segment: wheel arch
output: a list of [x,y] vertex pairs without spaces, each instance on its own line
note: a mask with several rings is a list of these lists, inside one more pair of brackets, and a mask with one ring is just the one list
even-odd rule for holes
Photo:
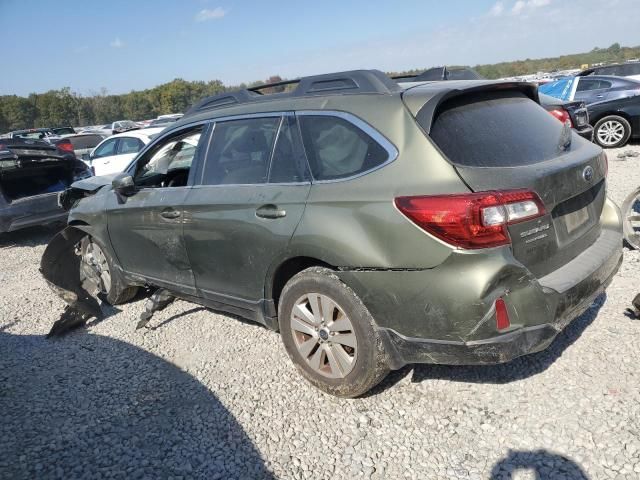
[[268,273],[265,284],[265,299],[272,300],[277,313],[280,295],[286,284],[293,276],[308,268],[316,266],[324,267],[336,271],[336,267],[316,257],[300,255],[286,258],[275,264]]
[[631,118],[626,112],[620,111],[605,111],[594,116],[590,116],[590,121],[594,128],[595,128],[597,122],[608,116],[618,116],[623,118],[631,124]]

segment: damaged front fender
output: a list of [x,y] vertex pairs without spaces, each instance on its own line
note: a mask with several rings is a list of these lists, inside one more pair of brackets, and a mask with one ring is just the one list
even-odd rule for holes
[[102,313],[98,301],[91,294],[97,291],[100,284],[93,271],[89,268],[83,268],[79,247],[80,242],[86,233],[74,227],[67,227],[53,237],[47,246],[41,260],[40,272],[52,290],[68,304],[59,320],[55,322],[48,336],[57,335],[85,322],[91,317],[102,318]]

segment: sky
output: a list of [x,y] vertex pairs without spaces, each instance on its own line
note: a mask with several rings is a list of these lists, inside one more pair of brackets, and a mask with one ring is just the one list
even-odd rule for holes
[[148,88],[179,78],[190,80],[222,80],[226,85],[262,80],[276,74],[286,78],[360,68],[376,68],[386,71],[399,71],[445,64],[471,65],[583,52],[617,42],[625,46],[640,46],[640,0],[404,0],[400,2],[369,0],[280,0],[276,2],[239,0],[58,0],[0,0],[0,44],[3,48],[0,82],[0,94],[26,95],[66,87],[85,96],[105,88],[110,93],[121,93]]

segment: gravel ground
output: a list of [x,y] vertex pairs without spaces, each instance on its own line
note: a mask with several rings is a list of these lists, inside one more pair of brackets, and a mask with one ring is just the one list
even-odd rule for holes
[[[640,251],[625,251],[624,264],[608,290],[583,316],[575,320],[546,351],[501,366],[477,367],[418,366],[393,373],[365,399],[343,400],[326,396],[303,381],[289,361],[277,333],[179,300],[154,317],[148,330],[134,331],[145,298],[111,310],[111,316],[56,340],[43,338],[63,307],[38,274],[38,261],[53,230],[40,228],[17,232],[0,238],[0,478],[204,478],[311,478],[315,479],[390,478],[530,479],[535,478],[640,479],[639,322],[622,314],[639,288]],[[617,151],[610,151],[609,193],[618,203],[640,183],[640,157],[617,161]],[[639,144],[622,149],[640,151]]]

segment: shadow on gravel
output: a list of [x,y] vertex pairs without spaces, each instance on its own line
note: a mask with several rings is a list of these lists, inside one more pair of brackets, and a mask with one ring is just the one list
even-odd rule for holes
[[240,425],[215,396],[193,377],[165,360],[129,344],[102,336],[77,334],[50,341],[41,336],[13,335],[0,331],[0,478],[22,479],[77,478],[130,478],[273,479],[259,453]]
[[552,480],[556,479],[571,480],[588,480],[589,478],[579,465],[567,457],[544,450],[528,451],[510,451],[508,455],[503,459],[496,463],[492,468],[490,480],[514,480],[517,478],[523,478],[520,473],[533,473],[533,475],[527,475],[525,478],[535,480]]
[[439,379],[462,382],[503,384],[524,379],[542,372],[551,366],[563,353],[570,346],[575,342],[595,319],[606,300],[606,293],[603,293],[596,299],[591,307],[579,317],[573,320],[555,339],[549,347],[538,353],[522,356],[508,363],[493,365],[456,366],[421,364],[406,367],[391,373],[381,384],[370,392],[375,395],[394,385],[408,375],[413,368],[411,382],[415,383],[433,379]]
[[23,246],[28,247],[33,247],[47,244],[55,234],[59,232],[66,224],[60,223],[56,223],[51,225],[30,227],[12,232],[0,233],[0,249]]

